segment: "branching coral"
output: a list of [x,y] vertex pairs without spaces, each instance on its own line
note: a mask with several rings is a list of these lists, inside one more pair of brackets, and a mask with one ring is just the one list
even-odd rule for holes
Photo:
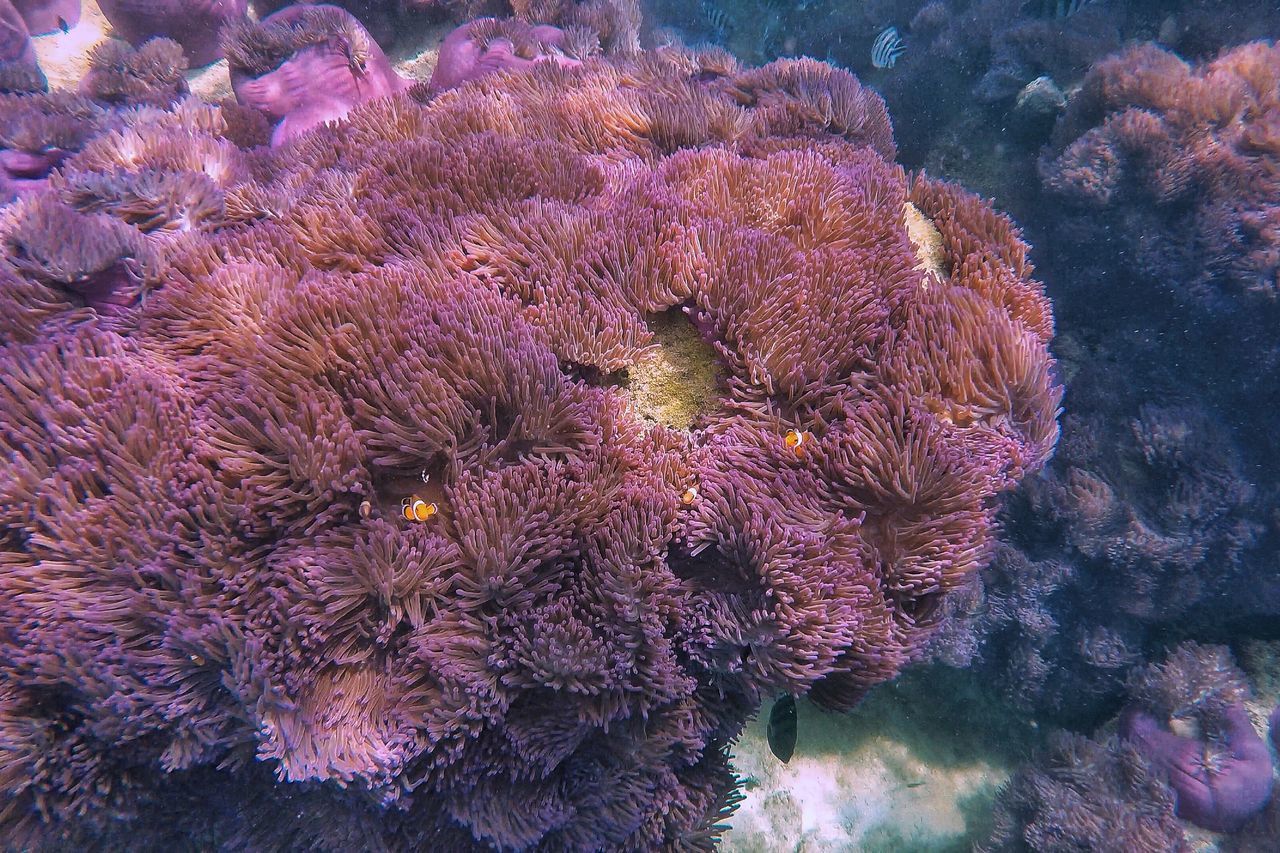
[[[540,63],[433,95],[421,89],[355,106],[341,125],[319,127],[275,151],[239,152],[220,134],[227,125],[185,103],[93,138],[56,177],[60,216],[113,222],[152,252],[156,286],[107,322],[25,294],[27,324],[57,331],[40,341],[19,334],[0,354],[0,732],[1,831],[39,843],[162,836],[149,817],[196,806],[211,846],[379,846],[392,849],[694,849],[708,847],[735,795],[726,748],[764,697],[785,691],[845,709],[916,654],[941,619],[941,601],[990,557],[995,497],[1044,461],[1055,441],[1058,391],[1046,347],[1052,324],[1015,229],[975,198],[894,167],[884,105],[848,75],[807,60],[744,72],[718,56],[653,53],[624,62]],[[673,322],[703,338],[721,362],[716,397],[685,430],[646,421],[628,374]],[[223,204],[175,229],[146,210],[192,190],[111,172],[117,163],[207,175]],[[191,805],[191,785],[208,777],[236,804]],[[3,271],[24,288],[48,278],[43,265],[11,262]],[[911,227],[938,231],[932,270],[920,263]]]

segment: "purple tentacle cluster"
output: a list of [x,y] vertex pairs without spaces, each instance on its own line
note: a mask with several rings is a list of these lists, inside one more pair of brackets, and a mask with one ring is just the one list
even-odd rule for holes
[[[0,832],[24,845],[166,844],[177,814],[211,846],[418,849],[694,849],[708,846],[735,793],[726,748],[764,698],[783,691],[845,709],[917,654],[942,619],[942,600],[990,559],[995,498],[1042,464],[1056,443],[1059,394],[1047,349],[1053,320],[1014,226],[973,195],[897,168],[885,106],[848,74],[808,60],[744,71],[721,54],[656,53],[623,62],[537,63],[433,95],[425,88],[348,106],[346,120],[246,152],[244,114],[185,102],[115,114],[0,223],[7,250],[0,273],[0,727]],[[708,405],[682,423],[660,422],[646,406],[645,365],[697,351],[718,376]],[[266,22],[262,56],[296,57]],[[48,233],[76,234],[75,245],[49,245]],[[346,74],[361,45],[348,29]]]

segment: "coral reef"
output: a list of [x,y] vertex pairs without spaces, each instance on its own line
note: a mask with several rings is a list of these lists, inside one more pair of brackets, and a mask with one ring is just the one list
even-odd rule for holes
[[[1,221],[5,345],[0,351],[0,685],[0,831],[21,846],[166,842],[178,812],[203,846],[425,849],[685,849],[709,846],[735,794],[726,748],[761,702],[784,691],[842,710],[918,654],[943,617],[942,601],[990,558],[996,497],[1043,464],[1056,442],[1059,391],[1047,350],[1053,320],[1015,228],[973,195],[897,168],[884,104],[849,75],[809,60],[743,70],[723,55],[665,52],[620,61],[542,62],[433,96],[426,87],[350,106],[344,121],[293,134],[287,148],[242,151],[232,140],[257,133],[244,113],[179,101],[169,109],[100,110],[104,124]],[[656,318],[687,325],[713,349],[724,379],[686,429],[646,422],[627,392],[627,373],[654,346]],[[297,55],[267,37],[231,61],[247,77],[272,71],[243,57]],[[909,233],[933,231],[933,270],[921,263]],[[75,254],[47,239],[63,230],[87,236]]]
[[[720,44],[738,57],[755,63],[797,54],[818,57],[849,67],[884,94],[898,129],[905,162],[945,174],[985,180],[984,187],[1013,190],[1035,176],[1031,157],[1045,139],[1053,121],[1016,108],[1017,96],[1041,78],[1063,92],[1073,87],[1093,64],[1133,40],[1156,40],[1194,60],[1243,41],[1273,36],[1280,27],[1280,11],[1263,3],[1239,3],[1234,0],[1133,0],[1081,3],[1072,14],[1061,14],[1056,4],[1025,0],[892,0],[777,2],[770,0],[704,0],[700,3],[654,0],[652,12],[656,40]],[[906,53],[889,69],[876,68],[872,62],[872,43],[891,24],[901,35]],[[1008,177],[987,174],[983,163],[996,159]]]

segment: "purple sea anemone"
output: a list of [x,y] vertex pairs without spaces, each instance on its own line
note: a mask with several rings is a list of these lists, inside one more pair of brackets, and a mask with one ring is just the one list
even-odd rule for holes
[[[14,227],[0,272],[0,295],[18,309],[0,359],[0,831],[21,846],[166,846],[178,814],[210,848],[559,849],[707,849],[736,799],[727,748],[765,697],[787,692],[844,710],[916,655],[942,620],[942,601],[990,559],[996,500],[1053,451],[1060,397],[1047,348],[1053,320],[1016,228],[973,195],[896,167],[884,103],[848,74],[809,60],[744,71],[722,56],[663,52],[620,62],[540,63],[437,94],[422,88],[351,105],[342,122],[292,132],[288,150],[239,151],[220,112],[188,103],[131,112],[65,162],[40,198],[16,206],[38,229]],[[270,22],[228,40],[241,90],[310,50],[340,58],[351,80],[360,32],[312,29],[318,9],[283,31]],[[142,287],[113,289],[106,317],[79,277],[130,258],[142,261]],[[73,266],[49,234],[93,234],[97,253]]]

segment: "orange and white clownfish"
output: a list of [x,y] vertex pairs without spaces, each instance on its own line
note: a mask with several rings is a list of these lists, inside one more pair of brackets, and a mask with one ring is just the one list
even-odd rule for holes
[[803,456],[806,451],[805,449],[808,442],[812,439],[812,435],[807,432],[803,432],[791,429],[784,435],[784,443],[786,447],[794,452],[797,457]]
[[419,522],[426,522],[438,513],[438,507],[436,503],[426,501],[416,495],[402,499],[401,505],[403,518],[408,521]]
[[698,495],[698,490],[696,486],[689,486],[682,494],[680,499],[682,504],[687,506],[693,504]]

